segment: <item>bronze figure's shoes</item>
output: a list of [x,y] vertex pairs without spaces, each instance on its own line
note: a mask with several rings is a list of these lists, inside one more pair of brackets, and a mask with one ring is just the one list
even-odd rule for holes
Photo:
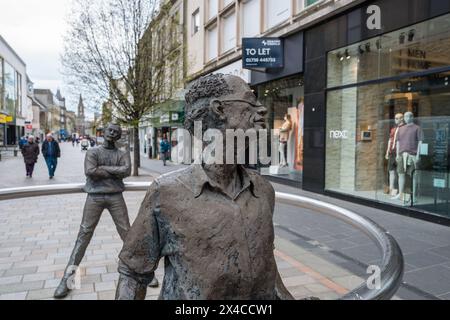
[[67,285],[67,279],[62,279],[54,294],[54,298],[59,299],[61,299],[67,296],[70,291],[70,290]]

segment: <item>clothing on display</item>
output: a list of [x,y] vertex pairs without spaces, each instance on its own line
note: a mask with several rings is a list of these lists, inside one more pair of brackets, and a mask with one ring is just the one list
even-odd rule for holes
[[401,127],[398,132],[397,136],[398,146],[398,154],[407,153],[413,155],[417,155],[419,141],[423,141],[423,133],[421,129],[418,125],[412,123]]

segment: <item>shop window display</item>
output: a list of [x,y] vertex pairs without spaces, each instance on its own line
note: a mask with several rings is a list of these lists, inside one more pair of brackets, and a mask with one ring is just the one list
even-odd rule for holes
[[279,137],[279,164],[261,168],[262,175],[272,175],[296,181],[301,182],[303,166],[303,116],[304,112],[303,93],[303,80],[301,76],[294,76],[258,86],[255,90],[259,100],[268,110],[267,123],[267,128],[270,130],[274,129]]
[[327,127],[326,154],[326,189],[332,191],[392,204],[410,207],[430,213],[450,217],[450,138],[450,36],[450,15],[446,15],[409,27],[329,52],[328,59]]

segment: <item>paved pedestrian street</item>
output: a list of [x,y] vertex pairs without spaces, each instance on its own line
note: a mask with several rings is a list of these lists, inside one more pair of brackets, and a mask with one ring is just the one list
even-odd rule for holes
[[[6,201],[0,202],[0,299],[25,299],[30,300],[53,299],[53,293],[62,276],[79,230],[86,194],[62,195]],[[352,273],[308,251],[285,238],[277,236],[275,254],[280,273],[285,284],[296,299],[300,299],[313,296],[323,299],[336,299],[366,281]],[[81,289],[72,291],[66,299],[99,300],[114,299],[118,277],[117,268],[118,257],[122,244],[109,213],[105,211],[97,228],[80,267],[81,281]],[[56,174],[55,180],[48,180],[46,169],[43,159],[39,159],[33,179],[27,179],[21,170],[23,162],[21,157],[4,156],[0,164],[0,171],[9,173],[0,182],[0,188],[75,182],[85,182],[83,166],[85,153],[68,143],[62,143],[62,154]],[[126,192],[125,197],[132,222],[146,193],[142,192],[132,193]],[[150,181],[159,174],[142,169],[140,177],[127,179],[127,181]],[[147,299],[157,299],[160,288],[149,288]],[[164,275],[161,261],[156,275],[161,283]]]
[[[62,275],[77,236],[85,195],[68,195],[21,200],[5,201],[0,203],[0,299],[51,299],[54,291]],[[307,252],[284,239],[277,237],[275,254],[284,283],[297,300],[311,295],[326,299],[336,299],[364,281],[344,270],[334,266],[326,261]],[[118,278],[117,267],[117,259],[122,243],[116,231],[111,217],[105,211],[81,265],[81,289],[73,291],[66,299],[113,299]],[[139,206],[145,193],[125,193],[131,219],[135,218]],[[160,290],[149,288],[147,299],[156,299]],[[156,275],[161,282],[164,273],[161,262]],[[313,270],[328,270],[328,274],[324,272],[320,273]]]

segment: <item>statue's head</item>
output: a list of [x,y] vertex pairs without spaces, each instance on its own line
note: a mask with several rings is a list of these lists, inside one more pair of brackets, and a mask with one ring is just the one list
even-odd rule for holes
[[193,134],[195,121],[202,121],[203,132],[209,129],[217,129],[224,132],[228,129],[242,129],[245,131],[249,129],[255,129],[257,130],[265,128],[265,116],[268,110],[258,102],[253,92],[245,81],[239,77],[231,75],[213,74],[195,80],[188,88],[186,95],[186,111],[185,128]]
[[119,124],[109,123],[105,131],[104,136],[105,140],[109,141],[110,142],[115,142],[119,140],[120,140],[122,134],[122,130]]

